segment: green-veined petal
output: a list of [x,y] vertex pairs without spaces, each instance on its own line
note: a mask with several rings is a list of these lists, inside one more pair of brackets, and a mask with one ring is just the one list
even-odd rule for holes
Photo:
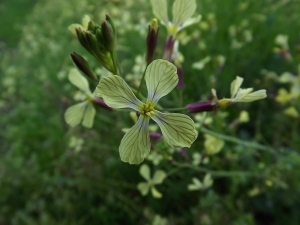
[[90,93],[89,85],[87,79],[83,76],[82,76],[78,70],[74,68],[75,69],[71,69],[68,75],[68,78],[72,84],[78,88],[86,93]]
[[196,17],[190,18],[185,21],[184,22],[178,29],[178,32],[184,28],[188,27],[189,26],[199,22],[201,20],[202,16],[200,15],[199,15]]
[[266,92],[267,91],[263,89],[263,90],[256,91],[252,93],[246,95],[241,98],[238,99],[239,102],[251,102],[257,100],[259,100],[267,97]]
[[75,127],[80,124],[81,120],[82,120],[83,116],[86,106],[87,102],[82,102],[68,108],[65,113],[64,115],[66,123],[70,126],[73,127]]
[[149,191],[150,187],[149,187],[148,183],[144,182],[139,182],[141,183],[138,183],[137,187],[139,191],[140,191],[143,196],[147,195]]
[[162,196],[162,194],[158,191],[157,190],[155,187],[151,187],[151,192],[153,197],[156,198],[161,198]]
[[169,21],[168,17],[167,8],[167,1],[165,0],[151,0],[152,7],[153,13],[163,24],[165,24]]
[[177,69],[176,66],[169,62],[168,61],[159,59],[152,62],[147,68],[145,76],[146,83],[148,91],[148,101],[153,101],[155,104],[162,97],[166,95],[172,91],[177,84],[178,82],[178,76],[176,73]]
[[140,167],[139,171],[140,175],[146,180],[148,180],[146,181],[150,180],[150,169],[148,165],[146,164],[144,164]]
[[88,104],[85,109],[83,117],[82,125],[87,128],[91,128],[93,125],[94,119],[96,112],[96,111],[93,105],[92,104]]
[[125,162],[129,162],[131,164],[138,164],[142,162],[148,155],[150,150],[150,141],[148,127],[149,122],[149,118],[148,116],[140,115],[139,119],[135,125],[126,133],[121,141],[121,143],[119,149],[121,160]]
[[237,93],[238,92],[241,85],[243,81],[243,78],[242,78],[238,76],[237,76],[235,80],[231,83],[231,91],[230,89],[231,93],[231,98],[234,98]]
[[156,110],[155,109],[155,114],[150,117],[160,126],[164,138],[170,146],[175,147],[190,147],[197,137],[197,133],[195,129],[195,125],[193,120],[189,117],[187,115],[176,113],[162,113]]
[[195,0],[175,0],[172,10],[173,16],[173,23],[178,25],[179,26],[180,26],[195,13],[197,5]]
[[96,89],[96,96],[101,96],[106,104],[110,107],[115,108],[131,108],[135,110],[138,110],[138,105],[142,105],[143,103],[136,98],[136,97],[124,80],[120,77],[115,75],[109,75],[111,76],[102,77]]
[[153,179],[153,183],[156,184],[161,184],[165,178],[166,177],[166,173],[162,170],[157,170],[154,174]]

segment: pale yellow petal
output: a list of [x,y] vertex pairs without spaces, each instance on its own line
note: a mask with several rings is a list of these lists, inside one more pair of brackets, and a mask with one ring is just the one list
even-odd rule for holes
[[89,16],[87,15],[85,15],[82,20],[83,29],[81,30],[87,30],[88,29],[88,25],[91,20]]
[[139,171],[140,175],[146,180],[148,180],[146,181],[150,180],[150,169],[148,165],[146,164],[144,164],[140,167]]
[[262,99],[267,97],[266,92],[267,91],[263,89],[263,90],[256,91],[252,93],[245,95],[244,97],[239,99],[238,101],[241,102],[250,102]]
[[145,76],[146,83],[148,91],[148,101],[153,101],[155,104],[162,97],[166,95],[172,91],[176,86],[178,82],[178,79],[177,70],[176,66],[169,62],[168,61],[159,59],[152,62],[147,68]]
[[139,182],[141,183],[138,183],[137,187],[139,191],[140,191],[143,196],[147,195],[149,191],[150,187],[149,187],[148,183],[144,182]]
[[178,25],[179,26],[180,26],[195,13],[197,5],[195,0],[175,0],[172,10],[173,16],[173,23]]
[[120,77],[115,75],[109,75],[111,76],[102,77],[96,89],[96,96],[101,96],[106,104],[110,107],[113,108],[131,108],[135,110],[139,110],[138,105],[142,105],[143,103],[139,100],[136,97],[124,80]]
[[170,146],[175,147],[190,147],[197,137],[197,133],[195,129],[195,125],[193,120],[189,117],[187,115],[176,113],[162,113],[158,111],[155,110],[155,114],[150,117],[160,126],[164,138]]
[[72,24],[68,26],[68,30],[74,35],[77,36],[75,28],[76,29],[77,28],[81,28],[79,29],[84,30],[84,27],[80,24]]
[[200,21],[202,17],[203,16],[199,15],[196,17],[190,18],[183,22],[183,24],[178,28],[178,32],[179,31],[187,27],[196,23],[200,22]]
[[242,78],[238,76],[237,76],[235,80],[231,83],[231,91],[230,89],[231,93],[231,98],[234,98],[237,93],[238,92],[243,81],[243,78]]
[[153,183],[156,184],[161,184],[165,178],[166,177],[166,173],[162,170],[157,170],[154,174],[153,179]]
[[159,20],[165,24],[169,21],[168,17],[167,8],[167,1],[165,0],[151,0],[152,7],[153,13]]
[[82,75],[81,74],[78,70],[74,68],[75,69],[71,69],[68,75],[68,78],[71,83],[78,88],[86,93],[90,93],[89,85],[87,79]]
[[158,191],[157,190],[155,187],[152,187],[151,190],[152,196],[155,198],[162,198],[162,194]]
[[85,109],[83,117],[82,125],[87,128],[91,128],[93,125],[94,119],[96,112],[96,111],[93,105],[92,104],[88,104]]
[[148,155],[150,150],[150,141],[148,128],[149,118],[150,117],[146,116],[140,115],[139,119],[135,125],[125,134],[121,142],[119,149],[120,156],[122,161],[127,162],[131,164],[138,164],[142,162]]
[[70,126],[73,127],[75,127],[80,124],[81,121],[83,117],[83,112],[84,114],[85,108],[87,103],[86,102],[82,102],[68,108],[65,113],[64,115],[66,123]]

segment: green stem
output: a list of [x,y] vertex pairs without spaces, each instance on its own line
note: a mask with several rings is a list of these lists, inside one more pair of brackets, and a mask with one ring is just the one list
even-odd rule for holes
[[218,177],[226,177],[243,176],[262,176],[262,174],[255,173],[246,171],[216,171],[212,170],[202,167],[196,166],[191,164],[183,163],[173,162],[173,166],[174,165],[180,168],[188,168],[201,172],[209,173],[213,176]]
[[138,95],[141,89],[145,76],[145,74],[148,66],[148,64],[145,68],[142,78],[140,82],[139,89],[138,87],[137,95]]
[[276,152],[273,148],[262,145],[255,142],[252,142],[241,140],[237,138],[230,136],[229,136],[212,131],[207,129],[203,127],[201,127],[200,130],[200,132],[211,135],[220,139],[242,145],[248,148],[254,148],[259,150],[266,151],[272,154],[276,154]]

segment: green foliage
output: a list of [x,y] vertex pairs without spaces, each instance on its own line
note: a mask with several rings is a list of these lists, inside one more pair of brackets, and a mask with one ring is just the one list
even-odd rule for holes
[[[202,21],[185,29],[178,36],[180,43],[179,51],[184,57],[183,65],[185,88],[181,91],[177,90],[169,93],[180,107],[193,102],[211,99],[211,88],[217,89],[219,99],[230,96],[230,83],[238,76],[244,77],[244,85],[255,90],[266,89],[268,98],[251,104],[236,104],[227,109],[205,114],[190,115],[195,120],[199,134],[191,149],[172,149],[162,139],[155,142],[150,154],[152,158],[145,161],[150,167],[152,176],[157,170],[167,176],[156,188],[164,196],[160,199],[153,198],[151,194],[142,196],[136,185],[146,181],[139,173],[139,166],[125,164],[120,159],[118,149],[123,134],[122,129],[131,127],[134,123],[126,112],[110,112],[98,106],[93,128],[87,129],[83,127],[69,128],[64,120],[65,110],[76,102],[72,98],[78,91],[68,80],[68,73],[74,66],[69,53],[76,51],[85,58],[98,76],[102,76],[106,71],[85,50],[67,29],[70,24],[80,23],[86,13],[99,25],[107,12],[112,16],[117,33],[117,53],[124,78],[131,77],[129,84],[134,87],[142,74],[137,66],[143,63],[139,59],[144,59],[147,28],[153,17],[150,2],[144,0],[134,1],[113,1],[47,0],[38,2],[32,7],[20,7],[21,1],[15,1],[0,4],[1,26],[0,36],[5,45],[0,44],[0,75],[0,224],[194,224],[296,224],[300,223],[298,211],[300,195],[299,117],[291,117],[283,112],[289,107],[294,107],[299,114],[299,96],[283,104],[275,100],[280,88],[289,89],[296,84],[278,82],[278,78],[284,71],[299,76],[297,69],[300,63],[299,44],[299,22],[300,1],[276,1],[272,0],[258,1],[246,0],[242,2],[231,0],[197,0],[197,13],[202,15]],[[278,34],[288,35],[289,50],[285,53],[291,56],[292,60],[273,50],[277,46],[274,40]],[[155,58],[161,58],[167,30],[160,24],[158,47]],[[188,191],[188,185],[193,183],[194,177],[206,187],[195,191]],[[241,123],[238,117],[243,110],[248,112],[251,121]],[[160,99],[159,104],[172,107],[171,97]],[[205,58],[202,70],[194,68],[193,64]],[[21,27],[22,35],[7,29],[14,26]],[[205,178],[209,173],[214,184],[205,186]],[[90,82],[91,91],[95,89],[97,82]],[[35,1],[22,1],[26,5]],[[21,26],[21,14],[25,21]],[[218,148],[211,148],[214,142]],[[144,86],[142,92],[147,93]],[[27,17],[23,16],[26,9]]]

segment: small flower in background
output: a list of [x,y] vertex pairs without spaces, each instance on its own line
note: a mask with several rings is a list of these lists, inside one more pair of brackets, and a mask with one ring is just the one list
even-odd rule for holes
[[192,119],[186,115],[177,113],[162,113],[154,109],[155,106],[160,98],[171,92],[178,83],[178,76],[176,73],[176,66],[165,60],[154,60],[147,68],[145,75],[146,84],[148,91],[148,95],[146,103],[141,102],[134,94],[124,80],[118,76],[113,76],[103,77],[96,89],[96,95],[102,96],[106,104],[113,108],[130,108],[139,113],[139,118],[135,125],[125,134],[121,142],[119,149],[120,156],[122,161],[132,164],[140,164],[149,153],[151,147],[148,128],[150,118],[154,120],[159,126],[162,132],[164,140],[172,147],[190,147],[195,140],[197,136],[194,123]]
[[299,114],[297,110],[296,111],[295,107],[291,107],[293,106],[289,107],[286,109],[285,109],[283,113],[288,116],[294,118],[299,118]]
[[75,153],[76,153],[80,152],[84,143],[84,140],[82,138],[74,136],[71,136],[69,140],[68,146],[70,147],[68,148],[73,148]]
[[140,167],[139,174],[148,182],[142,182],[138,183],[137,187],[143,196],[147,195],[149,192],[149,190],[151,190],[152,196],[155,198],[161,198],[162,196],[162,194],[156,190],[155,185],[160,184],[162,183],[166,176],[166,173],[162,170],[156,170],[154,174],[152,179],[150,176],[150,169],[148,165],[144,164]]
[[201,153],[195,152],[197,153],[193,153],[192,157],[193,159],[192,164],[196,166],[197,166],[202,163],[205,164],[209,163],[209,158],[204,156],[204,155],[199,154]]
[[245,123],[249,122],[250,118],[249,117],[249,113],[247,111],[243,110],[242,112],[241,110],[238,120],[239,123]]
[[290,93],[295,99],[299,97],[300,95],[300,63],[298,66],[298,75],[295,75],[289,72],[285,72],[279,76],[278,81],[278,82],[283,83],[290,83],[291,85],[290,89]]
[[161,159],[162,161],[164,157],[156,151],[151,151],[147,157],[147,160],[152,161],[153,165],[157,166],[158,164],[159,166]]
[[207,189],[212,186],[213,182],[213,179],[212,179],[210,174],[209,173],[205,175],[203,179],[203,182],[202,182],[197,178],[193,177],[195,178],[192,179],[193,183],[188,185],[188,190],[191,191],[203,190]]
[[188,0],[190,1],[182,0],[175,0],[173,4],[172,10],[173,20],[171,21],[169,20],[168,13],[167,1],[165,0],[151,0],[152,7],[153,11],[153,13],[161,22],[164,26],[166,26],[168,34],[171,36],[176,36],[177,33],[186,27],[196,23],[200,21],[201,17],[201,14],[196,17],[192,17],[196,10],[197,5],[195,0]]
[[206,57],[202,59],[197,62],[193,63],[192,66],[193,69],[202,70],[205,66],[205,65],[211,61],[211,57],[210,56],[206,56]]
[[287,35],[279,34],[275,37],[275,41],[274,41],[277,46],[278,47],[274,47],[273,51],[278,54],[282,56],[284,58],[289,61],[292,60],[292,57],[290,53],[288,42],[288,37]]
[[109,110],[113,110],[104,103],[102,99],[96,97],[90,90],[88,82],[86,78],[80,74],[80,72],[76,69],[71,69],[68,75],[69,81],[75,86],[80,89],[80,98],[82,98],[82,102],[72,106],[67,109],[64,115],[66,123],[71,127],[75,127],[81,123],[85,127],[90,129],[93,125],[94,119],[96,111],[93,105],[96,104],[100,106]]
[[208,155],[211,155],[216,154],[221,151],[225,143],[222,139],[219,139],[213,136],[206,134],[204,135],[205,139],[204,144],[205,149],[205,153]]
[[265,89],[253,92],[253,88],[242,89],[240,87],[244,79],[238,76],[237,76],[235,80],[231,83],[231,99],[225,98],[218,100],[215,89],[212,89],[212,93],[214,97],[213,101],[216,103],[217,107],[221,108],[225,108],[237,102],[250,102],[262,99],[267,97]]
[[83,95],[85,99],[83,102],[79,103],[68,108],[64,114],[67,124],[72,127],[75,127],[81,123],[84,127],[88,128],[92,127],[96,111],[93,105],[93,100],[94,96],[91,91],[90,91],[88,82],[86,78],[80,74],[80,72],[76,69],[71,69],[68,76],[69,81],[75,86],[81,90]]
[[278,91],[277,95],[275,99],[278,102],[282,104],[285,104],[289,102],[293,99],[293,95],[289,93],[286,89],[282,88],[281,87]]

